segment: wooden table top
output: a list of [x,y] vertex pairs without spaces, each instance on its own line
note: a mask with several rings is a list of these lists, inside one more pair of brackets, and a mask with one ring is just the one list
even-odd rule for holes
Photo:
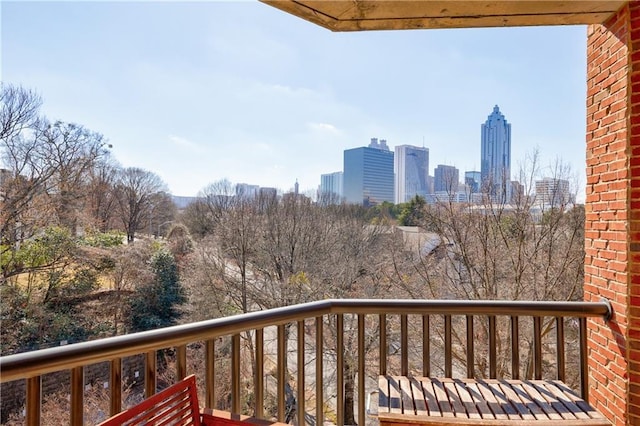
[[562,382],[555,380],[507,380],[485,379],[481,380],[395,376],[379,376],[379,400],[378,417],[382,425],[450,424],[455,425],[498,425],[512,423],[541,426],[549,425],[574,426],[597,425],[604,426],[612,424]]

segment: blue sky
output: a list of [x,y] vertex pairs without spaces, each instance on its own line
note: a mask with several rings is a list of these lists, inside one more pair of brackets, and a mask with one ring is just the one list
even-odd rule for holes
[[37,90],[44,98],[43,111],[48,118],[78,123],[105,135],[113,146],[112,153],[123,166],[143,167],[160,175],[174,195],[194,195],[209,183],[222,179],[290,190],[297,178],[302,190],[316,189],[322,174],[342,170],[343,150],[367,145],[372,137],[386,139],[390,147],[407,143],[430,148],[430,175],[438,164],[454,165],[462,171],[480,169],[480,127],[497,103],[512,127],[512,176],[537,147],[544,167],[559,158],[570,165],[578,180],[579,199],[584,197],[585,161],[586,26],[573,26],[334,33],[261,3],[252,1],[202,2],[1,2],[1,66],[2,80]]

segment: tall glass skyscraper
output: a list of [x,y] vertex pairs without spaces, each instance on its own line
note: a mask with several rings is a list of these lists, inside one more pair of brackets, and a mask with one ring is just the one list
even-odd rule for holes
[[408,201],[417,195],[424,197],[428,192],[427,182],[429,166],[429,152],[428,148],[405,145],[395,146],[394,165],[395,163],[395,204],[403,203]]
[[481,129],[481,168],[482,190],[504,201],[509,199],[509,193],[511,150],[511,126],[500,111],[498,105],[496,105]]
[[394,153],[386,149],[386,140],[384,145],[378,144],[374,145],[372,140],[371,146],[344,150],[343,187],[343,195],[348,203],[368,205],[374,205],[385,201],[394,202]]

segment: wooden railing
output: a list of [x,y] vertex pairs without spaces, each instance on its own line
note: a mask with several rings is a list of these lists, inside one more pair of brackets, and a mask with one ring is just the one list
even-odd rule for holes
[[[345,404],[345,371],[354,371],[346,378],[354,378],[357,397],[356,419],[364,425],[366,388],[365,379],[373,367],[376,374],[409,374],[500,378],[506,376],[517,378],[524,374],[536,379],[551,375],[561,380],[565,379],[566,349],[569,334],[575,334],[579,372],[579,388],[584,399],[588,399],[586,323],[588,317],[608,318],[611,312],[609,302],[452,301],[446,300],[326,300],[222,318],[48,349],[0,357],[0,380],[4,382],[26,379],[26,424],[39,426],[41,417],[42,375],[63,370],[71,370],[71,425],[83,425],[84,366],[110,361],[110,412],[116,415],[122,408],[122,361],[124,357],[142,354],[146,357],[145,372],[145,395],[156,393],[156,352],[175,347],[177,379],[187,376],[187,344],[205,342],[205,407],[215,408],[215,344],[220,337],[231,337],[231,411],[238,413],[242,410],[240,364],[253,359],[253,401],[250,415],[265,417],[265,329],[275,329],[276,351],[276,392],[277,420],[285,420],[285,393],[290,381],[295,383],[297,424],[305,424],[305,381],[311,376],[315,383],[315,424],[322,424],[325,415],[326,351],[331,353],[330,361],[336,372],[333,382],[335,418],[338,425],[344,424]],[[241,333],[251,332],[253,353],[249,357],[241,358]],[[315,360],[314,368],[306,368],[306,345],[312,347]],[[283,366],[295,359],[297,374],[290,380]],[[510,357],[510,369],[499,368],[497,363]],[[509,342],[506,349],[498,354],[498,342]],[[354,359],[345,359],[345,349],[350,349]],[[522,359],[531,359],[530,368],[521,365]],[[288,339],[296,341],[295,350],[291,350]],[[354,325],[345,332],[345,321]],[[487,349],[486,357],[478,345]]]

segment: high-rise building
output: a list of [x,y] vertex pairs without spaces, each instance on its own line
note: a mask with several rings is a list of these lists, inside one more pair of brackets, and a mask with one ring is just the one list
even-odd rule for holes
[[529,197],[525,190],[525,186],[517,181],[510,181],[510,193],[509,204],[516,206],[521,206],[529,201]]
[[509,192],[511,152],[511,126],[500,111],[497,104],[481,128],[481,168],[482,190],[502,201],[505,202],[509,199]]
[[394,164],[395,176],[395,203],[397,204],[406,202],[417,195],[424,197],[428,192],[428,188],[429,152],[428,148],[405,145],[395,146]]
[[465,171],[465,179],[464,183],[468,186],[471,193],[476,193],[480,192],[481,176],[481,172],[477,171]]
[[343,172],[342,171],[321,175],[321,181],[318,200],[325,204],[333,204],[341,202],[343,197]]
[[278,192],[276,188],[268,187],[260,187],[258,191],[258,196],[259,194],[260,199],[265,200],[278,198],[277,197]]
[[394,202],[394,153],[389,150],[384,139],[379,144],[375,137],[369,147],[354,148],[344,151],[343,186],[343,195],[348,203],[371,205],[379,204],[384,201]]
[[535,182],[536,194],[536,202],[542,209],[551,208],[558,208],[565,207],[575,201],[570,191],[570,186],[568,180],[553,178],[545,178]]
[[458,191],[459,179],[459,171],[456,167],[452,166],[444,165],[438,165],[434,171],[434,193],[443,192],[450,194],[452,194]]
[[240,197],[249,198],[254,198],[257,196],[259,189],[259,185],[252,185],[244,183],[239,183],[235,185],[235,195]]

